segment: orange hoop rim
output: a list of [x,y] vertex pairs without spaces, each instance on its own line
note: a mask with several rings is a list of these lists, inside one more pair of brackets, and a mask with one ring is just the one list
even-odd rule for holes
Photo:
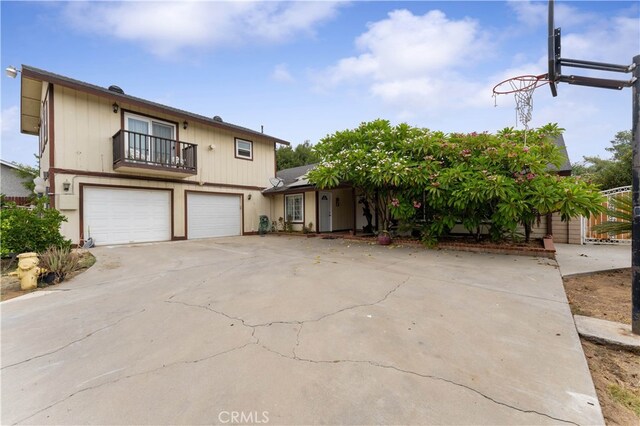
[[[542,86],[549,83],[548,74],[534,75],[530,74],[526,74],[507,79],[497,84],[493,88],[493,94],[496,95],[512,94],[512,93],[529,91],[534,90],[538,87]],[[508,87],[508,89],[499,89],[499,87],[506,83],[513,82],[511,81],[515,81],[523,83],[530,83],[515,89]]]

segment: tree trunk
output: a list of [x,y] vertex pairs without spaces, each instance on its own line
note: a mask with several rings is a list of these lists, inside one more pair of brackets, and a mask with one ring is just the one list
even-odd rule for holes
[[525,236],[525,241],[527,244],[530,240],[530,238],[532,230],[532,223],[526,223],[524,224]]

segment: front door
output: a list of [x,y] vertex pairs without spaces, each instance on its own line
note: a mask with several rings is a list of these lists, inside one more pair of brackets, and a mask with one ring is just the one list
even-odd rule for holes
[[318,199],[319,197],[319,232],[332,232],[332,196],[331,192],[319,192]]

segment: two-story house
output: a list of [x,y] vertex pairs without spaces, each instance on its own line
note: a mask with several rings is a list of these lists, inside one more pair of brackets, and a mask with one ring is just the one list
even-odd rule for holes
[[23,65],[21,76],[21,132],[39,137],[40,171],[46,185],[51,206],[61,211],[69,219],[61,228],[63,234],[78,245],[91,236],[98,245],[175,240],[251,234],[258,231],[260,214],[270,214],[270,199],[261,193],[275,175],[275,150],[277,145],[290,143],[261,132],[224,122],[220,117],[206,117],[128,95],[117,86],[100,87],[29,66]]

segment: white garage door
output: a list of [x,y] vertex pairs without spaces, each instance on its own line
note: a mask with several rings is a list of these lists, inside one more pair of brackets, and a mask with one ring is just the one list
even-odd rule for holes
[[241,235],[241,203],[240,196],[236,195],[208,194],[202,193],[187,193],[187,235],[189,239],[229,236]]
[[83,223],[85,239],[91,236],[97,245],[102,245],[162,241],[171,240],[171,209],[170,191],[95,187],[85,187],[83,191]]

